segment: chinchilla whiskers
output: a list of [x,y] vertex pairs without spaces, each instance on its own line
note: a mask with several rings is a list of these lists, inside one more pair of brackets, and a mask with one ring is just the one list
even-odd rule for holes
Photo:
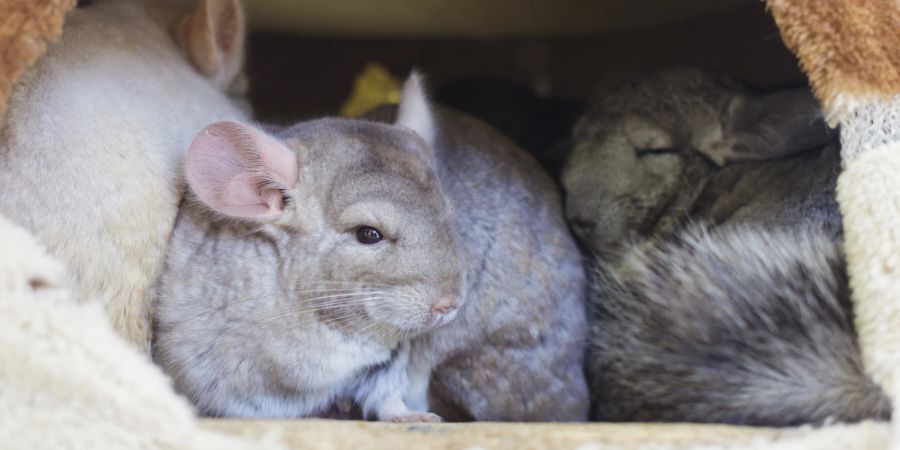
[[396,327],[392,327],[382,326],[377,332],[382,334],[387,331],[387,340],[391,342],[398,342],[406,339],[407,335],[409,334],[409,330],[401,329]]
[[[341,294],[330,294],[312,297],[301,298],[298,302],[307,306],[314,302],[318,302],[322,300],[335,299],[334,301],[343,301],[340,299],[345,299],[349,301],[355,298],[359,297],[375,295],[390,295],[390,293],[385,291],[370,291],[366,291],[345,293]],[[328,304],[331,302],[326,302],[323,304]]]
[[[265,321],[289,314],[302,314],[327,310],[350,306],[362,305],[375,299],[382,298],[377,296],[388,294],[384,292],[364,292],[366,293],[344,294],[339,294],[327,296],[322,296],[310,299],[306,299],[298,305],[291,305],[274,314],[262,318],[261,321]],[[330,298],[334,299],[326,302],[310,305],[309,302],[313,302]]]
[[309,318],[306,320],[299,322],[284,322],[284,325],[288,325],[292,328],[301,329],[316,326],[323,326],[330,327],[333,325],[343,325],[352,328],[362,323],[364,323],[362,318],[355,314],[344,314],[344,315],[326,318]]
[[[296,313],[307,313],[363,304],[371,300],[362,298],[362,297],[375,295],[392,300],[392,309],[403,311],[405,305],[414,303],[417,299],[401,293],[372,290],[364,290],[360,292],[353,292],[305,298],[289,305],[284,309],[270,316],[263,319],[264,320],[282,315]],[[374,303],[366,305],[371,309],[378,309],[384,307],[382,303]],[[413,313],[417,310],[413,308]],[[320,300],[329,300],[324,302]]]
[[306,286],[309,285],[333,285],[356,286],[371,286],[392,287],[396,287],[396,285],[386,283],[366,281],[328,281],[322,280],[324,281],[298,282],[294,284]]
[[[352,329],[364,323],[368,324],[368,321],[356,314],[350,313],[346,313],[341,315],[326,318],[312,317],[308,317],[301,321],[293,321],[289,320],[283,321],[277,321],[265,324],[267,329],[277,330],[292,329],[301,330],[318,326],[323,326],[330,327],[333,325],[339,324]],[[259,328],[259,320],[256,324],[248,323],[241,325],[242,328],[252,332],[251,328]]]
[[[341,324],[353,330],[353,334],[365,334],[374,331],[375,334],[381,334],[393,328],[383,323],[375,321],[369,317],[364,317],[358,314],[350,313],[346,313],[338,316],[328,317],[321,319],[308,319],[300,324],[292,323],[291,326],[303,326],[311,324],[322,324],[326,325]],[[360,328],[356,325],[363,325]]]
[[[291,327],[296,327],[300,328],[320,324],[324,324],[326,325],[334,323],[346,321],[354,319],[360,320],[371,320],[364,317],[358,312],[349,311],[334,315],[330,315],[323,317],[308,317],[301,321],[284,321],[282,323]],[[268,321],[276,319],[284,314],[272,316],[266,319]],[[374,297],[368,300],[378,300],[381,298]],[[256,322],[263,322],[261,319]]]
[[294,295],[299,294],[305,294],[321,292],[323,293],[334,292],[366,292],[372,290],[384,289],[380,287],[362,288],[353,288],[327,288],[309,289],[305,289],[291,290],[289,293]]
[[403,338],[400,331],[395,327],[383,327],[379,330],[379,334],[383,336],[386,335],[385,340],[392,343],[401,342]]
[[355,334],[360,335],[380,336],[390,341],[396,341],[393,330],[395,330],[395,327],[390,327],[385,324],[377,322],[373,322],[360,329],[354,331]]

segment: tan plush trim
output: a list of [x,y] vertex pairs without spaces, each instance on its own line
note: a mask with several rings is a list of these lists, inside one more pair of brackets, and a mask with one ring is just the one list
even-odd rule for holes
[[890,434],[889,424],[869,422],[851,425],[842,424],[816,429],[810,427],[774,429],[715,425],[671,424],[537,424],[487,423],[445,424],[395,424],[322,420],[280,421],[251,421],[202,419],[201,428],[252,438],[279,436],[290,449],[447,449],[537,450],[554,449],[592,450],[633,449],[720,449],[724,448],[764,450],[809,449],[886,449]]
[[856,106],[854,99],[873,97],[900,92],[900,30],[900,2],[893,0],[768,0],[768,8],[774,17],[785,43],[800,58],[800,65],[808,76],[814,91],[823,104],[833,123]]
[[65,13],[75,6],[76,0],[2,0],[0,4],[0,120],[4,116],[7,98],[10,94],[14,83],[25,69],[38,59],[46,50],[48,41],[55,41],[61,32]]

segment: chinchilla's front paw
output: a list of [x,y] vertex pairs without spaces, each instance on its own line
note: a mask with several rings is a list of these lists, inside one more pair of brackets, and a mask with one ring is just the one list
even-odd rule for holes
[[426,412],[409,412],[411,413],[394,416],[382,419],[382,421],[396,423],[438,423],[443,422],[443,419],[439,416],[435,414]]

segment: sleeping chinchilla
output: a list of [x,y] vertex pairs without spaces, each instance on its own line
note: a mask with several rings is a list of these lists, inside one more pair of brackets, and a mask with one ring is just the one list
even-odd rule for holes
[[588,368],[596,420],[695,421],[777,426],[890,417],[891,406],[881,389],[864,375],[853,326],[845,264],[840,248],[841,225],[834,192],[840,163],[838,142],[824,124],[813,96],[804,88],[753,96],[731,77],[694,69],[674,69],[635,79],[615,91],[607,92],[576,127],[574,149],[563,172],[568,218],[585,247],[596,256]]

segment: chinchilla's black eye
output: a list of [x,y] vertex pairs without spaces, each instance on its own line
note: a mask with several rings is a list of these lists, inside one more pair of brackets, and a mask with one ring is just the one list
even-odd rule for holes
[[368,226],[362,226],[356,229],[356,237],[359,242],[363,244],[373,244],[377,243],[383,239],[382,234],[376,229],[372,227]]

